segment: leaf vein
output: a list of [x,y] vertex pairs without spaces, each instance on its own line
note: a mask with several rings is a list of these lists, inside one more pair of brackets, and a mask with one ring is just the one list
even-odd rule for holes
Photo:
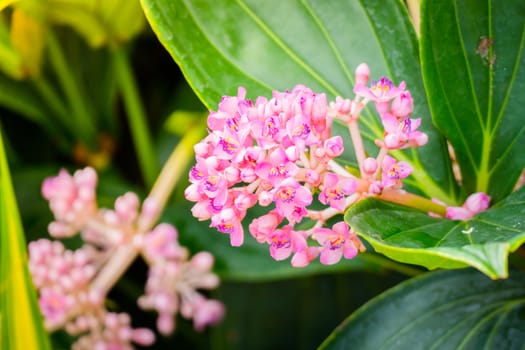
[[268,36],[272,40],[294,61],[308,73],[312,78],[316,80],[323,86],[332,94],[336,96],[340,96],[341,94],[334,86],[329,83],[324,79],[309,65],[300,57],[295,53],[279,38],[277,34],[268,27],[262,20],[262,19],[253,12],[246,3],[241,0],[236,0],[237,3],[242,9]]

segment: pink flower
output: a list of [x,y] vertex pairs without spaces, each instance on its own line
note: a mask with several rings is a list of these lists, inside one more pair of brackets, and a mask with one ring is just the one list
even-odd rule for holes
[[405,118],[409,116],[413,110],[413,99],[409,91],[404,91],[394,99],[391,106],[391,113],[400,118]]
[[349,123],[352,119],[351,113],[353,105],[354,101],[353,103],[350,99],[343,99],[342,97],[338,96],[337,96],[335,101],[330,103],[330,108],[334,113],[335,111],[335,117],[339,119],[345,123]]
[[281,223],[283,218],[276,211],[272,211],[267,214],[253,220],[249,226],[249,230],[252,236],[260,243],[267,242],[268,236],[276,230],[277,226]]
[[255,173],[261,178],[270,182],[274,186],[278,186],[284,179],[292,177],[296,175],[298,171],[298,167],[293,163],[289,161],[287,156],[285,152],[282,148],[278,148],[271,152],[268,157],[268,161],[260,162],[255,169]]
[[370,75],[370,70],[367,64],[366,63],[362,63],[360,64],[359,64],[355,71],[356,84],[362,85],[366,85],[368,82]]
[[159,224],[150,232],[144,237],[143,249],[146,256],[151,260],[184,258],[187,254],[186,250],[178,245],[178,234],[176,229],[171,224]]
[[482,192],[478,192],[470,195],[466,200],[462,207],[446,207],[446,218],[454,220],[462,220],[464,221],[469,220],[475,215],[479,213],[488,209],[490,201],[490,197]]
[[341,155],[344,151],[343,140],[341,136],[335,136],[325,140],[324,144],[324,148],[327,156],[331,158],[335,158]]
[[426,134],[415,130],[421,125],[421,118],[413,119],[399,119],[391,114],[387,113],[382,116],[382,121],[385,131],[384,144],[378,144],[381,146],[385,146],[390,149],[401,149],[409,146],[413,147],[420,146],[426,143],[427,138],[421,138]]
[[352,258],[358,253],[358,247],[353,240],[357,239],[354,234],[350,232],[348,225],[344,222],[337,222],[331,229],[323,228],[316,228],[314,231],[314,235],[318,242],[323,246],[320,255],[320,262],[323,264],[329,265],[337,263],[344,256],[347,260]]
[[72,176],[63,168],[57,176],[45,179],[42,185],[42,196],[49,201],[50,208],[54,215],[56,221],[52,222],[49,227],[50,234],[56,237],[66,237],[77,233],[90,217],[94,215],[97,209],[96,200],[96,194],[97,174],[92,168],[88,167],[81,170],[77,170]]
[[292,252],[296,252],[301,251],[307,248],[306,240],[303,231],[294,231],[292,225],[287,225],[279,229],[277,229],[268,236],[268,242],[270,245],[270,254],[274,259],[278,261],[283,260],[289,257]]
[[244,231],[241,222],[241,218],[235,210],[231,208],[227,208],[222,210],[219,214],[215,215],[211,218],[211,227],[214,227],[221,232],[230,235],[230,242],[232,246],[240,246],[243,244],[244,236]]
[[294,145],[297,145],[300,150],[304,150],[306,146],[307,146],[315,142],[317,138],[314,136],[312,128],[311,122],[307,116],[302,114],[299,114],[289,119],[286,124],[286,128],[288,133],[288,136]]
[[346,208],[345,201],[345,197],[349,195],[353,194],[357,186],[355,181],[350,179],[346,179],[340,180],[336,174],[331,173],[327,173],[324,177],[324,181],[321,187],[322,191],[319,195],[319,199],[321,203],[325,204],[329,204],[331,207],[340,211],[344,211]]
[[307,266],[310,262],[316,259],[322,249],[319,247],[305,247],[305,248],[296,252],[292,258],[291,263],[292,267],[303,267]]
[[296,212],[298,208],[303,209],[312,203],[312,194],[307,188],[303,186],[294,178],[288,178],[283,181],[280,184],[275,190],[274,195],[274,200],[276,204],[276,208],[279,214],[285,217],[290,221],[297,222],[294,218],[294,212]]
[[277,229],[268,236],[268,241],[270,245],[270,254],[274,259],[278,261],[283,260],[289,257],[292,252],[292,246],[291,227],[286,226],[282,229]]
[[383,160],[382,167],[382,186],[386,188],[392,186],[399,184],[401,179],[408,177],[412,173],[413,169],[410,164],[402,161],[398,163],[395,159],[388,155],[387,154]]
[[47,323],[52,324],[58,324],[64,321],[66,317],[67,312],[71,305],[68,305],[66,296],[59,292],[51,290],[43,290],[41,294],[39,299],[39,303],[40,309]]
[[400,95],[404,91],[406,86],[405,82],[400,83],[399,87],[394,86],[392,82],[387,77],[383,77],[378,81],[374,81],[369,89],[363,84],[356,84],[354,88],[354,93],[359,96],[361,96],[372,101],[379,102],[385,102],[390,100]]
[[225,313],[225,309],[224,305],[220,302],[215,300],[204,299],[198,302],[194,307],[195,308],[193,318],[194,326],[195,330],[200,331],[204,330],[207,326],[214,325],[220,322],[223,318]]

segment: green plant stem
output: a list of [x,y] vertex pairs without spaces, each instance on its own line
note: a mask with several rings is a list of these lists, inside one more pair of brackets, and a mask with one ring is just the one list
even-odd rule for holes
[[150,134],[146,116],[144,109],[142,105],[138,90],[127,54],[119,47],[114,47],[113,52],[114,64],[118,87],[122,93],[123,100],[130,127],[131,133],[138,159],[139,164],[144,181],[147,186],[151,187],[158,172],[158,167],[156,153],[154,149]]
[[[149,197],[158,207],[163,208],[181,175],[186,174],[187,168],[185,165],[190,163],[194,156],[193,146],[201,140],[206,133],[206,128],[198,124],[189,130],[180,141],[177,146],[168,159],[161,173],[157,179],[150,193]],[[152,224],[147,222],[142,224],[147,227]],[[155,222],[158,218],[158,215],[157,218],[152,218],[149,220]]]
[[348,125],[349,131],[353,145],[361,176],[364,176],[363,165],[364,161],[366,157],[364,146],[359,128],[358,121],[357,119],[351,121]]
[[379,198],[391,202],[399,204],[420,210],[426,212],[431,212],[441,216],[446,216],[446,207],[438,203],[432,201],[428,199],[405,191],[404,190],[386,189],[377,197]]
[[[137,225],[138,229],[137,234],[144,234],[151,230],[161,213],[182,174],[186,172],[187,166],[193,158],[193,147],[202,137],[206,130],[198,125],[188,131],[188,133],[181,139],[165,164],[156,181],[148,197],[156,204],[157,211],[157,215],[144,218],[140,217]],[[139,254],[139,249],[134,245],[128,244],[118,248],[104,267],[99,273],[92,284],[92,288],[104,294],[109,291]]]
[[61,85],[63,92],[69,103],[71,117],[74,122],[73,127],[70,131],[88,145],[93,146],[96,131],[85,100],[80,88],[80,84],[75,80],[74,75],[67,62],[63,51],[58,40],[50,29],[47,34],[47,47],[49,54],[51,64]]

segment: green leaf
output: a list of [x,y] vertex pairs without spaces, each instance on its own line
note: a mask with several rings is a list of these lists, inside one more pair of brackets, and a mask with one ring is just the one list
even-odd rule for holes
[[499,201],[511,192],[525,165],[525,154],[522,149],[525,142],[525,109],[522,98],[525,87],[525,3],[521,0],[499,1],[446,1],[424,1],[422,7],[421,30],[421,49],[423,76],[435,125],[443,132],[454,148],[460,168],[466,193],[481,191],[490,194],[494,201]]
[[443,271],[426,274],[398,285],[367,303],[348,318],[325,340],[319,349],[358,349],[362,350],[399,349],[521,349],[525,341],[525,323],[523,319],[525,299],[525,273],[513,273],[510,279],[502,281],[492,281],[473,270],[462,271]]
[[27,255],[24,235],[12,186],[0,132],[0,349],[50,349],[49,339],[44,327],[42,317],[36,301],[36,293],[32,284],[27,266]]
[[430,269],[443,268],[457,268],[473,266],[492,278],[506,278],[508,274],[507,259],[509,254],[517,249],[525,240],[525,222],[522,217],[525,212],[525,188],[522,188],[488,210],[477,215],[469,221],[459,221],[431,217],[422,212],[370,198],[359,202],[347,211],[345,219],[359,235],[369,242],[377,251],[397,261],[420,265]]
[[[395,81],[406,80],[416,102],[415,115],[423,117],[422,130],[428,133],[430,141],[423,149],[395,155],[411,162],[418,171],[414,172],[411,186],[431,197],[436,197],[455,204],[457,190],[452,174],[444,141],[436,132],[431,124],[419,66],[419,50],[416,36],[404,5],[401,1],[360,1],[356,0],[338,1],[310,0],[283,1],[277,0],[215,1],[212,6],[206,0],[141,0],[146,16],[157,36],[179,65],[193,89],[209,109],[215,109],[222,95],[235,95],[239,85],[246,86],[248,94],[253,98],[259,95],[270,96],[272,89],[282,90],[291,89],[297,84],[305,84],[317,92],[324,92],[332,99],[337,96],[353,97],[354,70],[361,62],[367,62],[372,70],[374,79],[386,74]],[[368,110],[361,119],[365,137],[372,140],[383,135],[382,127],[378,117]],[[374,148],[368,151],[374,155],[378,150]]]

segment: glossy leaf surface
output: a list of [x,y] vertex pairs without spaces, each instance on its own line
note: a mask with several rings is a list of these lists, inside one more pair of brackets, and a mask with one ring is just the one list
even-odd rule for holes
[[[430,143],[420,150],[397,156],[410,160],[415,167],[422,170],[414,173],[414,181],[409,185],[431,197],[437,197],[452,203],[456,202],[456,191],[443,141],[436,133],[431,124],[419,66],[417,39],[403,2],[397,1],[326,1],[322,0],[302,1],[231,1],[179,0],[141,0],[146,15],[154,31],[180,67],[194,90],[208,108],[215,109],[222,95],[236,95],[238,86],[246,86],[249,97],[271,96],[271,89],[283,90],[290,89],[297,84],[307,85],[315,91],[327,93],[331,100],[338,95],[353,98],[354,69],[362,62],[367,62],[372,70],[372,80],[387,75],[397,83],[405,79],[416,101],[415,115],[423,117],[423,130],[430,134]],[[365,137],[370,141],[383,135],[379,118],[368,109],[361,119]],[[378,149],[369,147],[369,152],[374,155]]]
[[434,123],[443,132],[454,148],[461,171],[466,194],[480,191],[489,193],[496,202],[511,192],[525,165],[525,108],[523,102],[523,93],[525,86],[525,4],[522,0],[502,1],[447,1],[424,1],[422,9],[421,43],[422,69]]
[[0,349],[50,349],[48,336],[44,328],[43,321],[36,299],[36,293],[31,281],[27,267],[27,255],[25,241],[6,159],[0,133],[0,276]]
[[345,219],[361,237],[365,239],[378,251],[397,261],[425,266],[430,269],[443,268],[458,268],[470,265],[475,267],[492,278],[507,278],[507,260],[509,253],[515,251],[525,240],[525,187],[505,199],[486,212],[482,212],[467,222],[429,217],[426,213],[373,199],[362,200],[346,212]]
[[508,280],[494,282],[476,271],[470,269],[459,271],[442,271],[425,275],[402,283],[373,299],[355,312],[338,327],[322,345],[321,349],[408,349],[521,349],[525,340],[525,324],[522,319],[525,308],[525,274],[514,272]]

